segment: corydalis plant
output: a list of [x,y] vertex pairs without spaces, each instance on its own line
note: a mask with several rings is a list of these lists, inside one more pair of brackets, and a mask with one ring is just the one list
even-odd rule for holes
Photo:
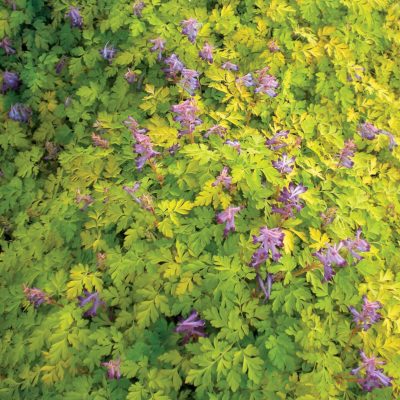
[[79,204],[83,203],[83,206],[79,209],[82,211],[86,210],[94,201],[93,197],[90,195],[85,195],[81,194],[80,189],[78,189],[77,192],[75,200],[76,204],[81,205]]
[[285,152],[280,158],[280,159],[276,161],[272,161],[272,164],[276,170],[277,169],[281,174],[286,174],[290,173],[293,169],[295,160],[295,157],[291,157],[289,158]]
[[262,93],[266,94],[271,97],[276,97],[277,95],[276,90],[279,86],[279,84],[275,77],[267,73],[269,71],[270,67],[266,67],[256,72],[257,72],[257,85],[255,89],[255,93]]
[[15,121],[27,123],[32,114],[32,113],[31,109],[23,104],[19,103],[15,103],[11,108],[8,114],[9,118]]
[[217,178],[212,184],[213,188],[214,187],[220,184],[221,184],[228,190],[230,190],[232,181],[232,179],[229,175],[229,171],[228,167],[224,167],[221,172],[219,176]]
[[128,71],[125,73],[124,77],[129,84],[131,84],[135,83],[138,79],[138,75],[133,71],[131,71],[128,67]]
[[241,152],[241,145],[239,141],[235,140],[226,140],[224,143],[237,150],[238,154],[242,153]]
[[6,37],[0,41],[0,49],[1,47],[4,51],[6,55],[11,55],[16,53],[16,50],[12,47],[12,43],[10,39]]
[[106,149],[109,148],[109,141],[105,139],[104,139],[99,135],[98,135],[93,132],[91,138],[92,136],[92,141],[94,146],[99,147]]
[[51,304],[52,300],[48,294],[37,288],[30,288],[25,285],[23,287],[23,291],[26,298],[34,307],[34,308],[38,308],[41,304],[47,303],[45,304]]
[[192,43],[194,43],[198,34],[199,28],[200,30],[201,25],[197,20],[193,18],[188,18],[190,19],[181,21],[182,30],[182,34],[188,37],[189,41]]
[[152,52],[158,52],[157,59],[159,61],[161,61],[162,57],[162,53],[165,49],[165,45],[166,41],[160,37],[155,39],[150,40],[150,41],[153,45],[150,50]]
[[283,139],[288,137],[289,131],[287,130],[283,130],[278,132],[270,139],[267,139],[265,143],[267,147],[274,151],[278,150],[288,145],[283,140]]
[[181,74],[184,68],[184,64],[182,62],[178,57],[176,54],[171,54],[170,56],[164,59],[164,63],[168,66],[164,68],[164,74],[165,72],[167,78],[174,80],[176,80],[179,74]]
[[257,275],[257,282],[260,288],[264,294],[265,296],[265,301],[269,300],[271,294],[273,281],[274,281],[274,277],[273,274],[267,274],[267,277],[265,281],[263,280],[259,274],[258,272]]
[[70,6],[69,12],[66,14],[66,18],[69,18],[71,27],[75,27],[82,28],[83,24],[83,20],[79,12],[79,9],[75,7]]
[[255,82],[251,73],[249,73],[245,75],[236,79],[236,81],[237,83],[246,87],[250,87],[255,86]]
[[226,135],[227,130],[228,129],[220,125],[215,125],[213,126],[207,130],[208,131],[204,134],[204,138],[209,138],[210,135],[214,134],[222,138]]
[[271,256],[273,261],[278,261],[281,256],[279,249],[283,247],[284,234],[280,228],[274,228],[270,229],[265,226],[260,229],[260,234],[257,236],[253,234],[253,244],[260,244],[260,246],[255,252],[252,257],[250,265],[252,267],[259,267],[263,263]]
[[235,223],[234,219],[236,214],[243,208],[241,207],[228,207],[226,210],[217,214],[216,219],[218,224],[226,223],[226,225],[224,229],[224,237],[228,236],[229,232],[233,232],[236,230]]
[[117,379],[117,380],[121,378],[120,365],[120,359],[116,359],[118,360],[111,360],[107,362],[102,362],[101,365],[107,368],[107,376],[109,380]]
[[340,255],[339,251],[343,248],[343,244],[340,242],[339,244],[327,245],[325,249],[322,249],[312,254],[317,257],[324,266],[324,276],[323,281],[331,281],[336,272],[334,271],[333,266],[336,265],[340,267],[347,265],[346,260]]
[[393,135],[389,132],[384,130],[379,129],[372,124],[370,123],[365,122],[365,123],[360,124],[357,129],[361,136],[361,137],[370,140],[374,140],[377,135],[382,134],[388,137],[389,139],[389,149],[391,152],[396,145],[397,147],[397,144],[395,140]]
[[195,98],[190,98],[181,103],[177,105],[172,105],[171,111],[176,114],[174,117],[174,121],[180,123],[181,127],[179,131],[178,137],[182,137],[183,135],[192,134],[197,126],[203,122],[197,116],[198,112],[200,111],[196,104]]
[[363,303],[362,308],[360,313],[354,307],[350,306],[349,309],[353,316],[353,320],[358,328],[360,328],[367,331],[370,327],[381,319],[381,315],[377,311],[382,308],[382,304],[378,301],[374,302],[369,301],[366,296],[363,296]]
[[307,191],[306,187],[302,185],[295,185],[294,183],[290,183],[288,188],[284,188],[280,193],[278,200],[281,204],[281,207],[275,206],[272,207],[272,211],[281,215],[285,219],[295,216],[295,211],[299,212],[304,206],[304,205],[299,196]]
[[182,319],[177,325],[174,332],[180,333],[184,335],[183,340],[184,345],[192,338],[205,337],[206,335],[204,330],[205,326],[205,321],[200,319],[197,311],[193,311],[187,319]]
[[239,69],[238,65],[235,64],[229,61],[228,61],[224,63],[223,63],[221,67],[222,69],[226,70],[233,71],[237,72]]
[[15,90],[19,89],[20,81],[18,73],[10,71],[5,71],[3,74],[3,81],[1,90],[3,94],[9,90]]
[[213,63],[213,48],[209,43],[205,43],[202,49],[202,50],[199,51],[199,55],[201,59],[210,63]]
[[100,307],[104,307],[105,303],[100,299],[98,292],[94,291],[96,292],[91,293],[86,290],[84,290],[84,295],[82,296],[78,296],[79,303],[79,307],[83,308],[89,304],[91,304],[91,306],[88,310],[84,312],[84,317],[93,317],[97,315],[98,309]]
[[179,85],[191,95],[195,94],[194,93],[200,86],[198,79],[199,78],[199,74],[197,71],[189,69],[184,68],[181,73],[181,79],[179,83]]
[[363,258],[360,254],[356,253],[358,252],[366,252],[370,251],[370,245],[366,240],[362,239],[361,238],[361,233],[362,233],[361,229],[358,229],[356,233],[356,238],[354,239],[347,239],[342,241],[343,245],[347,248],[351,255],[358,260],[364,259]]
[[104,47],[103,49],[99,50],[100,54],[102,57],[104,59],[110,62],[111,64],[111,62],[115,56],[117,51],[116,50],[113,46],[108,46],[108,42]]
[[353,140],[347,140],[344,147],[341,152],[339,156],[338,166],[342,166],[348,168],[352,168],[354,164],[354,163],[350,158],[354,156],[355,148],[356,150],[356,145]]
[[350,374],[357,376],[357,381],[360,385],[363,390],[370,393],[373,389],[378,388],[386,387],[391,385],[392,378],[385,375],[382,370],[377,366],[386,364],[382,361],[378,361],[375,357],[368,358],[362,350],[360,353],[362,361],[361,365],[359,367],[352,370]]

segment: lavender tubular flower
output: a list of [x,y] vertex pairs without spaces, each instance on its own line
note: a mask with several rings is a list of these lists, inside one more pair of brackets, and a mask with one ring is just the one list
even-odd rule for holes
[[382,130],[381,129],[380,133],[387,136],[389,139],[389,149],[391,152],[394,148],[394,147],[398,146],[398,145],[395,140],[394,136],[390,132]]
[[181,22],[182,30],[182,34],[188,37],[189,41],[192,43],[194,43],[198,34],[198,30],[200,29],[201,25],[197,20],[193,18],[189,18],[188,20],[184,20]]
[[283,215],[281,216],[286,219],[290,217],[294,217],[295,211],[300,211],[304,206],[298,196],[308,190],[304,185],[297,185],[290,183],[288,188],[284,188],[280,193],[279,198],[278,196],[278,201],[282,203],[282,207],[273,206],[272,208],[273,212]]
[[360,353],[362,361],[361,365],[359,367],[352,370],[351,374],[358,377],[358,382],[364,391],[369,392],[376,388],[379,388],[391,386],[392,378],[387,376],[383,374],[382,370],[378,368],[377,369],[378,365],[382,365],[386,363],[377,360],[375,357],[368,358],[362,350]]
[[267,147],[271,148],[270,149],[275,151],[283,147],[287,146],[287,144],[282,141],[282,138],[287,138],[289,131],[287,130],[285,131],[280,131],[275,134],[271,139],[267,139],[265,143]]
[[226,144],[236,149],[239,155],[241,152],[241,146],[239,141],[235,140],[234,141],[230,140],[226,140],[225,143]]
[[6,37],[0,41],[0,49],[1,47],[4,51],[6,55],[11,55],[16,53],[16,50],[12,47],[12,43],[10,39]]
[[19,103],[15,103],[11,108],[8,114],[9,118],[15,121],[27,123],[32,113],[31,109],[23,104]]
[[136,191],[139,189],[141,183],[137,182],[132,186],[134,187],[124,186],[123,185],[123,190],[127,192],[140,206],[142,203],[143,202],[139,198],[135,196]]
[[369,140],[373,140],[379,133],[379,129],[374,126],[373,124],[369,123],[363,123],[359,125],[357,129],[358,131],[362,137]]
[[216,218],[218,224],[226,223],[226,225],[224,229],[224,235],[225,239],[228,236],[229,232],[234,232],[236,229],[234,220],[235,216],[242,208],[243,207],[228,207],[224,212],[218,213]]
[[82,211],[86,210],[94,201],[93,197],[89,195],[83,195],[81,194],[79,189],[78,188],[77,193],[75,200],[76,204],[80,204],[82,202],[85,204],[79,209]]
[[232,181],[232,178],[228,175],[229,171],[228,167],[224,167],[221,172],[219,176],[217,178],[212,184],[213,188],[214,187],[220,184],[221,184],[228,190],[230,190]]
[[350,239],[345,239],[347,240],[342,241],[343,246],[347,248],[352,255],[354,257],[358,260],[362,260],[360,259],[364,258],[355,251],[363,252],[367,252],[370,250],[370,246],[368,242],[365,240],[361,239],[361,233],[362,233],[361,229],[358,229],[356,234],[356,238],[354,240]]
[[273,280],[274,280],[273,274],[268,274],[267,277],[266,281],[264,282],[259,274],[257,272],[257,281],[259,285],[265,296],[265,301],[269,300],[271,293]]
[[92,141],[94,146],[104,148],[109,148],[109,141],[105,139],[101,138],[102,137],[94,133],[92,133]]
[[108,379],[112,380],[113,379],[120,379],[121,375],[120,368],[120,359],[116,359],[118,360],[111,360],[107,362],[102,362],[101,365],[106,367],[107,369],[107,375]]
[[356,148],[356,146],[353,140],[349,140],[345,142],[345,145],[340,154],[338,165],[338,166],[342,166],[348,168],[352,168],[354,164],[354,162],[349,158],[354,156],[354,151]]
[[267,260],[269,253],[271,253],[271,256],[274,261],[278,261],[281,255],[278,249],[283,247],[283,243],[284,235],[280,228],[275,228],[269,229],[266,227],[261,227],[259,236],[253,236],[253,244],[259,243],[261,244],[259,249],[253,254],[250,266],[257,267]]
[[261,93],[259,92],[266,94],[271,97],[276,97],[277,95],[276,91],[275,91],[279,86],[279,84],[275,77],[271,75],[267,74],[269,67],[266,67],[261,70],[257,71],[258,75],[257,80],[257,86],[255,90],[255,93]]
[[236,79],[236,82],[247,87],[255,86],[255,82],[253,78],[251,73],[249,73],[245,75]]
[[205,325],[205,321],[200,319],[198,313],[195,311],[193,311],[188,318],[180,321],[174,331],[178,333],[184,334],[183,343],[186,344],[191,338],[204,337],[206,336],[204,329]]
[[180,73],[182,73],[183,69],[184,69],[184,65],[180,60],[176,54],[170,54],[172,55],[164,59],[164,63],[168,66],[164,68],[164,72],[166,75],[166,77],[175,80]]
[[224,63],[223,63],[221,67],[221,68],[226,70],[235,71],[235,72],[239,70],[239,67],[235,64],[229,61],[228,61]]
[[274,53],[280,51],[280,49],[276,42],[272,40],[268,43],[268,48],[271,53]]
[[201,51],[199,51],[199,55],[201,59],[210,63],[213,63],[213,55],[212,50],[213,52],[213,48],[210,44],[206,43],[205,43]]
[[3,94],[9,90],[16,90],[19,88],[20,82],[19,76],[16,72],[12,72],[6,71],[3,74],[3,81],[1,90]]
[[133,6],[133,12],[135,16],[140,17],[142,16],[142,12],[145,6],[145,3],[143,1],[139,0],[136,0]]
[[199,74],[197,71],[183,68],[182,72],[182,76],[180,82],[181,87],[185,90],[191,95],[193,95],[196,89],[198,89],[200,86],[198,79],[199,78]]
[[196,114],[197,114],[199,110],[193,97],[177,105],[172,106],[171,111],[176,114],[173,121],[179,122],[181,126],[178,137],[182,137],[184,135],[188,134],[192,134],[197,126],[203,122],[198,118]]
[[99,51],[101,56],[103,57],[103,59],[107,60],[111,63],[112,60],[115,56],[117,51],[116,50],[113,46],[108,47],[108,42],[104,47],[104,48]]
[[208,137],[212,134],[215,134],[221,137],[222,138],[224,137],[228,129],[220,125],[215,125],[208,129],[207,131],[204,135],[204,138],[210,138]]
[[153,44],[153,47],[149,50],[152,52],[158,52],[158,56],[157,57],[158,61],[161,61],[162,57],[162,53],[165,49],[165,45],[166,41],[163,39],[159,37],[160,38],[153,39],[149,41]]
[[181,144],[177,143],[171,146],[167,149],[170,154],[171,156],[172,154],[172,156],[176,154],[176,152],[180,149],[180,145]]
[[377,311],[383,307],[380,302],[370,302],[365,295],[363,297],[363,304],[361,312],[358,312],[354,307],[350,306],[349,309],[353,316],[353,320],[356,324],[358,326],[367,331],[373,324],[377,322],[381,319],[381,315]]
[[83,20],[79,12],[79,9],[75,7],[70,6],[69,12],[66,14],[66,18],[69,18],[71,27],[75,27],[82,28],[83,24]]
[[136,73],[132,71],[128,68],[128,70],[125,74],[124,77],[129,84],[132,84],[136,82],[138,78],[138,77]]
[[41,304],[45,303],[50,304],[51,300],[50,296],[41,290],[37,288],[30,288],[24,285],[23,286],[23,290],[26,298],[33,306],[34,304],[34,308],[38,308]]
[[281,174],[286,174],[291,172],[293,169],[294,164],[295,160],[295,157],[288,158],[287,154],[285,152],[278,161],[273,161],[272,164],[276,170],[277,169]]
[[326,249],[317,251],[318,252],[313,253],[313,256],[316,256],[324,266],[324,281],[326,282],[331,280],[335,274],[335,272],[331,266],[336,265],[342,267],[347,264],[345,259],[339,254],[339,250],[344,246],[341,242],[338,244],[332,245],[327,245]]
[[95,292],[91,293],[86,290],[84,290],[84,296],[78,296],[79,303],[79,307],[81,307],[82,308],[91,303],[91,306],[84,314],[85,317],[93,317],[97,315],[97,311],[100,306],[104,307],[105,303],[101,300],[100,300],[98,292]]

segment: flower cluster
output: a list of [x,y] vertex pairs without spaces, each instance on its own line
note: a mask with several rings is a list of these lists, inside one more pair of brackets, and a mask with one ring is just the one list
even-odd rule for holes
[[128,119],[124,122],[125,124],[131,132],[136,142],[134,147],[134,151],[141,156],[136,159],[136,164],[138,171],[142,170],[147,160],[149,160],[154,157],[160,154],[160,153],[153,150],[153,146],[151,142],[150,137],[146,135],[147,130],[143,128],[139,128],[139,124],[132,117],[128,117]]
[[50,304],[52,301],[49,295],[37,288],[30,288],[24,285],[23,290],[27,300],[37,308],[42,304],[45,303]]
[[239,206],[240,207],[228,207],[225,211],[218,213],[216,219],[218,224],[226,223],[226,225],[224,229],[224,237],[228,236],[229,232],[233,232],[236,230],[235,223],[234,219],[236,214],[243,208]]
[[277,95],[276,90],[279,86],[279,84],[275,77],[267,73],[270,69],[268,66],[258,71],[257,71],[257,86],[255,89],[255,93],[262,93],[266,94],[271,97],[276,97]]
[[279,52],[280,51],[280,47],[278,45],[275,41],[271,40],[268,44],[268,48],[271,53]]
[[129,84],[133,84],[134,83],[138,80],[138,76],[135,72],[128,68],[128,70],[125,74],[124,77]]
[[3,81],[1,90],[3,94],[9,90],[16,90],[19,88],[20,82],[19,76],[16,72],[12,72],[6,71],[3,74]]
[[109,46],[108,48],[108,42],[104,47],[103,49],[99,50],[100,54],[103,58],[104,59],[110,62],[112,61],[116,54],[117,50],[112,46]]
[[272,164],[276,170],[277,169],[281,174],[286,174],[290,173],[293,169],[295,160],[295,157],[291,157],[289,158],[285,152],[278,161],[272,161]]
[[165,49],[165,45],[166,41],[160,37],[155,39],[150,40],[150,41],[153,45],[150,50],[152,52],[158,52],[158,56],[157,57],[158,61],[161,61],[162,57],[162,53]]
[[378,366],[379,365],[386,364],[382,361],[378,361],[375,357],[368,358],[365,353],[361,351],[360,353],[362,361],[361,365],[359,367],[352,370],[351,374],[358,377],[357,383],[358,382],[363,390],[370,393],[373,389],[391,386],[392,378],[386,376]]
[[139,0],[137,0],[133,5],[133,12],[135,16],[140,17],[142,16],[142,12],[145,6],[145,3],[143,1]]
[[77,193],[75,200],[76,204],[79,204],[83,202],[83,206],[79,209],[82,211],[86,210],[94,201],[93,197],[90,195],[83,195],[81,194],[79,189],[78,188]]
[[238,65],[235,64],[229,61],[224,62],[221,67],[223,69],[237,72],[239,69]]
[[324,266],[324,281],[330,281],[336,273],[333,269],[333,265],[336,265],[342,267],[347,264],[346,260],[338,252],[343,248],[343,244],[340,242],[339,244],[329,245],[324,249],[322,249],[312,254],[317,257]]
[[175,332],[179,333],[184,334],[183,341],[184,344],[188,342],[191,338],[204,337],[206,336],[204,329],[205,327],[205,321],[200,319],[198,313],[195,311],[193,311],[188,318],[180,321],[175,328]]
[[353,140],[347,140],[344,147],[341,151],[341,152],[339,156],[338,166],[342,166],[348,168],[352,168],[354,164],[354,163],[350,158],[354,156],[354,152],[356,148],[356,145]]
[[349,309],[353,315],[353,319],[357,326],[367,331],[373,324],[377,322],[381,319],[381,315],[377,311],[382,308],[382,304],[378,301],[374,302],[369,301],[366,296],[363,296],[363,303],[361,312],[358,312],[354,307],[350,306]]
[[181,79],[179,83],[181,87],[185,90],[191,95],[193,95],[196,89],[198,89],[200,86],[198,79],[199,77],[199,73],[195,70],[193,70],[184,68],[181,72]]
[[372,124],[370,123],[365,122],[365,123],[360,124],[357,129],[363,139],[374,140],[377,135],[382,134],[388,137],[389,139],[389,151],[393,150],[393,148],[397,146],[397,144],[394,138],[393,134],[387,131],[379,129]]
[[224,166],[220,174],[217,178],[212,184],[213,188],[214,187],[220,184],[221,184],[228,190],[230,190],[232,181],[232,179],[229,175],[229,171],[228,167]]
[[24,123],[28,122],[30,117],[31,117],[32,113],[31,109],[23,104],[19,103],[15,103],[10,109],[8,114],[9,118],[15,121],[24,122]]
[[104,148],[109,148],[109,141],[105,139],[104,139],[99,135],[98,135],[93,132],[91,137],[94,146]]
[[246,87],[250,87],[255,85],[255,82],[251,73],[249,73],[245,75],[236,79],[236,82]]
[[70,23],[71,27],[75,27],[82,28],[83,24],[83,20],[79,12],[79,9],[75,7],[70,6],[69,12],[66,15],[66,17],[70,19]]
[[10,39],[6,37],[0,41],[0,49],[1,47],[4,51],[6,55],[11,55],[16,53],[16,50],[12,47],[12,43]]
[[86,290],[84,290],[84,296],[78,296],[79,303],[79,307],[81,307],[82,308],[91,303],[91,307],[86,311],[84,313],[84,317],[93,317],[97,315],[98,308],[101,307],[99,306],[104,307],[105,303],[101,300],[100,299],[98,292],[94,291],[96,292],[91,293]]
[[205,43],[202,49],[202,50],[199,51],[199,55],[201,59],[210,63],[213,63],[213,48],[209,43]]
[[194,43],[198,34],[198,30],[200,29],[201,25],[197,20],[193,18],[188,18],[190,19],[181,21],[182,30],[182,34],[188,37],[189,41],[192,43]]
[[267,227],[261,227],[259,236],[253,235],[253,244],[260,243],[260,246],[252,256],[250,267],[258,267],[268,259],[271,253],[272,261],[278,261],[281,255],[278,249],[283,247],[283,243],[284,235],[280,228],[274,228],[270,229]]
[[265,296],[265,301],[267,301],[270,297],[272,289],[272,284],[274,280],[274,275],[269,273],[267,276],[266,280],[264,282],[263,280],[259,274],[257,272],[257,282],[260,288],[263,292]]
[[237,150],[238,154],[242,153],[241,152],[241,146],[239,141],[235,140],[231,141],[233,140],[226,140],[224,143],[232,147]]
[[184,135],[193,133],[196,127],[202,123],[201,119],[197,118],[197,114],[199,111],[194,98],[190,98],[179,104],[172,106],[171,111],[177,115],[174,117],[174,121],[179,122],[181,126],[178,137],[182,137]]
[[183,69],[184,69],[184,65],[181,60],[180,60],[176,54],[171,54],[170,56],[164,59],[164,63],[168,66],[164,69],[164,74],[165,72],[167,78],[171,79],[176,80],[177,76],[182,73]]
[[220,125],[215,125],[213,126],[207,130],[208,131],[204,134],[204,138],[209,138],[209,136],[213,134],[217,135],[222,138],[226,135],[227,130],[228,129]]
[[353,257],[357,259],[357,260],[361,260],[363,257],[355,251],[362,252],[368,252],[370,249],[370,245],[366,240],[362,239],[361,238],[361,233],[362,233],[361,229],[358,229],[356,233],[356,238],[354,239],[347,239],[343,241],[342,242],[345,247],[346,247]]
[[267,139],[265,143],[267,147],[274,151],[278,150],[283,147],[287,146],[287,145],[283,140],[283,138],[287,139],[289,132],[288,130],[284,130],[276,133],[271,139]]
[[278,200],[282,205],[280,207],[276,206],[276,205],[272,207],[272,211],[276,213],[281,214],[282,218],[286,219],[295,216],[295,211],[299,212],[304,206],[299,196],[307,191],[306,187],[302,185],[295,185],[294,183],[290,183],[288,188],[284,188],[280,193]]
[[116,359],[118,360],[109,360],[111,361],[101,363],[101,365],[107,368],[107,375],[109,379],[120,379],[121,375],[120,368],[120,359]]

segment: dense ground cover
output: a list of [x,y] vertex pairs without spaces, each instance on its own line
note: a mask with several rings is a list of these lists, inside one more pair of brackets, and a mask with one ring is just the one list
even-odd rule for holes
[[399,149],[395,140],[400,128],[400,2],[388,0],[178,0],[162,1],[88,0],[83,2],[6,0],[0,8],[1,117],[0,144],[0,308],[2,312],[0,354],[0,399],[129,399],[133,400],[202,399],[390,399],[399,397],[400,357]]

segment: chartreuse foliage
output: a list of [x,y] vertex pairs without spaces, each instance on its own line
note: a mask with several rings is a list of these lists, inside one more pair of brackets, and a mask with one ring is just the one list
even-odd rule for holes
[[[394,0],[147,0],[141,13],[134,14],[131,0],[88,0],[84,2],[5,0],[0,9],[0,39],[9,38],[15,53],[8,55],[0,48],[1,70],[19,73],[20,88],[1,94],[0,168],[0,254],[1,362],[0,399],[127,399],[131,400],[220,399],[397,399],[400,392],[400,233],[399,217],[400,149],[388,150],[388,137],[380,134],[372,141],[361,137],[356,128],[365,121],[396,135],[400,130],[400,4]],[[170,108],[191,96],[175,79],[167,79],[149,40],[159,37],[166,41],[163,58],[175,53],[187,68],[198,71],[200,87],[193,94],[201,123],[192,134],[178,137],[179,126]],[[359,262],[349,256],[347,267],[337,268],[333,279],[324,283],[321,263],[311,254],[355,235],[359,227],[370,248]],[[360,364],[360,350],[385,362],[381,369],[392,378],[392,386],[365,393],[350,372]],[[248,267],[257,246],[251,240],[263,226],[282,229],[284,240],[279,261],[269,259],[257,268]],[[305,207],[286,220],[272,211],[281,189],[293,182],[309,188],[300,198]],[[135,164],[134,139],[123,121],[132,116],[150,139],[156,154],[139,170]],[[244,86],[237,78],[268,66],[279,84],[276,98]],[[382,304],[380,320],[368,330],[356,329],[349,306],[360,310],[363,295]],[[194,309],[204,322],[204,337],[191,337],[185,345],[175,329],[181,317],[187,318]],[[230,206],[243,208],[235,215],[236,231],[224,236],[224,228],[214,217]],[[338,155],[349,138],[356,144],[353,168],[338,167]],[[34,308],[24,295],[23,286],[42,289],[52,300]],[[82,296],[96,292],[103,303],[94,317],[85,317]],[[272,164],[284,151],[296,158],[294,170],[282,175]],[[32,110],[27,124],[8,118],[9,108],[20,102]],[[202,24],[193,44],[181,32],[181,21],[193,18]],[[280,130],[289,130],[283,151],[266,146],[264,142]],[[268,302],[257,284],[256,276],[266,279],[267,273],[275,276]],[[121,379],[108,379],[104,363],[119,359]],[[213,183],[225,165],[232,179],[230,190]],[[198,54],[206,41],[213,47],[214,63],[203,61]],[[213,134],[204,139],[204,133],[216,123],[226,128],[225,139]],[[82,30],[67,15],[70,6],[77,6],[83,21]],[[103,59],[99,51],[107,44],[117,50],[111,61]],[[227,60],[239,66],[239,72],[220,68]],[[132,85],[123,78],[128,68],[137,76]],[[240,141],[241,151],[224,143],[226,139]],[[58,75],[54,69],[64,55],[66,64]],[[180,147],[173,155],[167,150],[179,142]],[[141,183],[135,193],[126,191],[137,182]]]

